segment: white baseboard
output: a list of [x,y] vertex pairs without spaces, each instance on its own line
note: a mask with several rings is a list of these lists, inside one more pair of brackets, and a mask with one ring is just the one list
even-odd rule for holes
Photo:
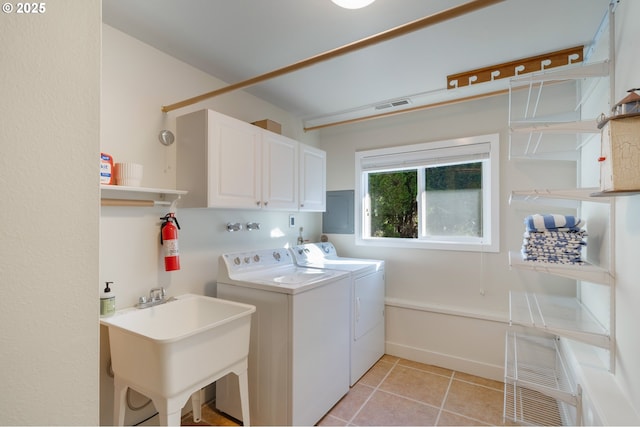
[[430,364],[498,381],[504,381],[504,333],[509,326],[506,316],[500,313],[467,310],[457,307],[412,302],[407,300],[386,298],[386,353],[392,355],[423,363]]
[[502,382],[504,379],[504,366],[493,365],[445,354],[430,351],[388,341],[385,344],[385,352],[390,355],[422,363],[433,365],[482,377]]

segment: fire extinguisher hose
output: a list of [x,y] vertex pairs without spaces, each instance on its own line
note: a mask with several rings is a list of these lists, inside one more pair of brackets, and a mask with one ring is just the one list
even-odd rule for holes
[[180,226],[178,221],[174,213],[168,213],[163,217],[159,218],[164,221],[161,225],[160,241],[162,245],[163,244],[163,240],[162,231],[163,230],[165,226],[172,222],[175,222],[176,227],[180,230]]

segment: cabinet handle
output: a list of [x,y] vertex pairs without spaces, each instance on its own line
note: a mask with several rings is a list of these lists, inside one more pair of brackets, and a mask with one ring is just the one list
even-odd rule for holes
[[260,206],[261,204],[260,200],[259,202],[258,200],[256,203],[257,206]]
[[267,206],[268,205],[268,201],[266,202],[264,202],[264,206]]
[[300,204],[300,207],[304,207],[304,204]]

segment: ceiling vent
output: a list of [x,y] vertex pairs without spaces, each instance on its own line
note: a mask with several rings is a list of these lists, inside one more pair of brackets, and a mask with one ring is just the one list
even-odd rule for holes
[[397,100],[386,103],[381,104],[374,106],[375,110],[381,110],[389,108],[399,107],[404,106],[410,104],[410,103],[409,99],[399,99],[401,100]]

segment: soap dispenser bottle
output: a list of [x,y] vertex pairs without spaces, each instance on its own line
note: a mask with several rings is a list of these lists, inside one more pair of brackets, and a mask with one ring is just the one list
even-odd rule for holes
[[111,290],[110,285],[113,285],[113,282],[106,282],[106,286],[100,296],[100,317],[107,317],[113,315],[115,312],[115,293]]

